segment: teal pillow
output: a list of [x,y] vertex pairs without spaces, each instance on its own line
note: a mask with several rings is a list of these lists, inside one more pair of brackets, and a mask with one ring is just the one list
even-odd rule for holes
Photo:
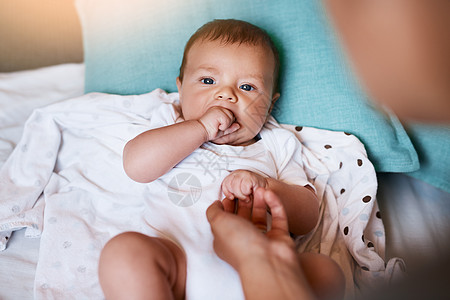
[[412,172],[407,174],[431,184],[449,193],[450,193],[450,126],[427,126],[414,124],[409,127],[408,132],[416,149],[419,154],[420,168],[418,171]]
[[280,88],[282,95],[272,113],[280,123],[308,126],[351,133],[356,136],[365,144],[369,157],[378,171],[393,172],[410,172],[419,168],[417,154],[401,124],[392,116],[384,114],[369,104],[364,94],[359,88],[347,66],[321,7],[320,1],[314,0],[299,1],[295,0],[266,1],[246,0],[200,0],[182,1],[172,0],[158,1],[136,0],[77,0],[76,3],[82,26],[86,72],[85,91],[121,94],[139,94],[148,92],[156,88],[162,88],[169,92],[176,91],[175,79],[178,75],[184,47],[190,36],[203,24],[217,18],[232,18],[245,20],[263,28],[271,35],[280,50],[281,60]]

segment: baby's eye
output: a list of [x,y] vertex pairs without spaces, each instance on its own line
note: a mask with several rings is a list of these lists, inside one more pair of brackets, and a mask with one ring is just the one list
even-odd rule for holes
[[240,88],[246,91],[250,91],[254,90],[254,87],[248,84],[244,84],[240,86]]
[[204,84],[214,84],[214,80],[210,78],[203,78],[202,80],[201,78],[201,82]]

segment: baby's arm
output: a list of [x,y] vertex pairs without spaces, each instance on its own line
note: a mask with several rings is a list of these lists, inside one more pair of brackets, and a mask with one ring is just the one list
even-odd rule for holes
[[263,187],[273,191],[281,200],[287,213],[289,228],[290,232],[299,235],[306,234],[314,228],[318,220],[319,214],[319,204],[315,192],[308,186],[304,186],[288,184],[276,179],[264,177],[256,173],[245,170],[235,170],[226,177],[222,184],[222,191],[229,200],[236,198],[247,201],[257,187]]
[[206,141],[205,128],[196,120],[191,120],[159,128],[146,131],[128,142],[124,148],[123,159],[124,170],[130,178],[138,182],[150,182],[158,178],[167,172],[180,161],[191,153],[203,143]]
[[281,200],[287,213],[289,228],[290,232],[297,235],[302,235],[311,231],[317,224],[319,216],[319,202],[315,193],[312,187],[289,184],[279,180],[271,178],[267,178],[267,187],[265,188],[272,190]]
[[123,159],[124,170],[130,178],[138,182],[146,183],[157,179],[169,171],[177,164],[205,142],[212,140],[230,133],[237,129],[234,120],[234,116],[228,109],[214,107],[207,110],[203,116],[197,120],[190,120],[159,128],[149,130],[144,132],[128,142],[124,148]]

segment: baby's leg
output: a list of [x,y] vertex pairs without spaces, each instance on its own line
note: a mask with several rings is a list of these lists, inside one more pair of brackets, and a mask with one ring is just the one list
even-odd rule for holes
[[105,246],[101,254],[99,264],[99,280],[105,296],[108,300],[117,299],[184,299],[185,291],[186,269],[186,259],[182,250],[174,243],[166,239],[151,237],[138,233],[132,232],[128,232],[119,235],[110,240]]
[[316,296],[321,300],[328,299],[343,299],[345,291],[345,278],[343,272],[336,262],[326,255],[314,253],[301,253],[299,256],[300,263],[306,278]]

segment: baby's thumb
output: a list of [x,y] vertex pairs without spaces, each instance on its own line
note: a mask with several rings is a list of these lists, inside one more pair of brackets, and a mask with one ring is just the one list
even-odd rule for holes
[[239,124],[235,122],[236,123],[234,123],[224,131],[224,135],[230,134],[236,131],[240,128],[240,125]]

